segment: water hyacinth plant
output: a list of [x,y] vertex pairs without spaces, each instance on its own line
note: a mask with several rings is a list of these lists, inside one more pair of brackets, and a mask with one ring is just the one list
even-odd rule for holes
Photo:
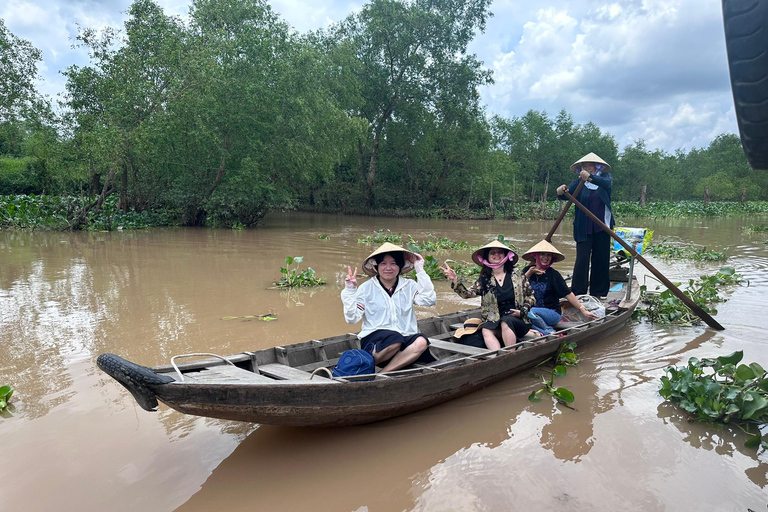
[[722,252],[711,250],[708,251],[706,247],[696,247],[690,246],[680,247],[665,243],[666,239],[660,243],[653,245],[648,249],[648,253],[660,257],[672,259],[688,259],[696,261],[726,261],[728,258],[727,252],[729,248],[724,248]]
[[13,394],[13,389],[10,385],[5,385],[0,387],[0,412],[7,408],[11,398]]
[[[298,266],[303,260],[302,256],[293,257],[287,256],[285,262],[286,266],[280,268],[280,272],[284,275],[274,284],[278,288],[310,287],[325,284],[325,279],[316,276],[315,271],[310,267],[300,271]],[[295,266],[289,269],[290,264]]]
[[[689,326],[699,324],[701,320],[678,298],[668,288],[661,292],[649,292],[646,285],[641,285],[641,302],[633,314],[634,319],[646,318],[653,323]],[[707,313],[718,314],[713,304],[726,301],[719,293],[724,286],[729,286],[741,283],[743,277],[736,273],[732,267],[723,267],[716,274],[709,276],[705,275],[696,280],[690,279],[687,288],[682,291]],[[681,283],[674,283],[679,287]]]
[[726,356],[702,359],[690,358],[686,366],[665,368],[666,375],[661,378],[660,395],[680,406],[699,420],[705,422],[734,423],[752,436],[745,444],[750,447],[761,446],[768,451],[768,442],[763,440],[759,431],[754,435],[750,430],[750,425],[768,424],[768,384],[767,373],[760,364],[754,362],[748,365],[739,364],[743,358],[743,351],[738,351]]
[[764,224],[756,225],[752,224],[750,225],[740,227],[743,234],[751,235],[752,234],[768,232],[768,226]]
[[[554,386],[554,381],[555,377],[564,377],[566,374],[566,366],[575,366],[579,360],[578,356],[575,352],[576,342],[562,343],[556,356],[554,358],[555,366],[550,372],[550,378],[548,382],[542,375],[541,378],[543,387],[531,393],[528,398],[529,401],[534,403],[542,400],[538,395],[543,392],[547,392],[551,395],[559,402],[566,405],[574,402],[575,398],[574,394],[568,389]],[[546,363],[544,360],[540,365]]]
[[373,234],[358,239],[358,243],[365,244],[371,244],[375,243],[378,244],[387,242],[399,245],[402,244],[402,240],[403,236],[402,231],[396,234],[387,228],[386,232],[383,230],[374,231]]

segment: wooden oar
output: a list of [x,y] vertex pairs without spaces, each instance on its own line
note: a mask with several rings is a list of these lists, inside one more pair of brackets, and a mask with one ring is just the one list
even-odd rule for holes
[[627,243],[583,205],[572,195],[568,191],[564,191],[564,195],[587,215],[591,219],[599,226],[616,240],[633,256],[658,278],[668,289],[691,309],[695,314],[711,327],[717,330],[724,330],[724,328],[713,318],[655,268],[643,257],[639,254]]
[[[570,199],[569,201],[563,208],[556,220],[553,226],[545,238],[546,241],[551,243],[551,239],[568,211],[572,202]],[[581,181],[578,185],[574,192],[573,196],[578,196],[585,182]]]

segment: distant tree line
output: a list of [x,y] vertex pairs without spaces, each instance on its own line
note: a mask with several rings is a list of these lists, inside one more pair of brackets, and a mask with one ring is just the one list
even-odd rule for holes
[[553,117],[535,110],[513,119],[488,115],[480,101],[479,87],[493,82],[492,74],[466,47],[485,27],[491,0],[371,0],[361,10],[327,29],[301,34],[292,30],[263,0],[193,0],[187,21],[167,15],[153,0],[137,0],[131,5],[123,31],[82,29],[77,42],[90,52],[90,65],[66,68],[66,91],[56,108],[35,89],[40,50],[10,33],[0,19],[0,194],[74,195],[89,198],[71,211],[71,226],[78,228],[113,195],[121,211],[161,210],[180,225],[254,226],[269,210],[280,207],[355,213],[494,208],[553,199],[556,186],[574,179],[568,165],[590,150],[613,165],[615,200],[638,200],[645,185],[649,201],[700,198],[707,187],[712,200],[738,200],[745,188],[748,200],[768,200],[768,173],[750,170],[736,135],[722,133],[706,148],[671,153],[647,149],[642,139],[620,151],[614,137],[591,122],[579,126],[565,110]]

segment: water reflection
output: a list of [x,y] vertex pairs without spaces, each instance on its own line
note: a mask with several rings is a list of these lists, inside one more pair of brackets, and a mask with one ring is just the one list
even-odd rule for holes
[[[745,447],[744,443],[751,437],[736,427],[716,424],[708,424],[699,422],[694,419],[685,411],[672,403],[665,402],[658,405],[658,416],[664,423],[674,425],[683,435],[683,439],[695,449],[713,450],[720,455],[733,458],[736,453],[741,455],[739,462],[744,465],[747,461],[753,465],[743,470],[747,477],[762,489],[768,487],[768,451],[761,449],[756,450]],[[763,426],[762,432],[764,436],[768,433],[768,426]],[[756,426],[752,426],[753,434],[756,430]]]

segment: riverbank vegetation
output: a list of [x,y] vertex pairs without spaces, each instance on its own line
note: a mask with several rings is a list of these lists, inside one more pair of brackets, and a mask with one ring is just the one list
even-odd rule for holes
[[[276,208],[382,215],[452,218],[554,218],[562,205],[553,196],[556,186],[574,179],[568,165],[591,150],[613,164],[616,215],[656,217],[768,212],[768,174],[750,169],[736,135],[720,134],[707,147],[669,153],[647,147],[641,139],[620,150],[614,137],[591,122],[577,125],[569,112],[548,113],[533,110],[512,119],[493,115],[481,104],[479,89],[493,81],[492,71],[466,49],[476,33],[484,31],[491,0],[372,0],[347,18],[322,30],[298,34],[272,10],[266,0],[195,0],[186,19],[170,16],[153,0],[134,0],[122,31],[83,27],[76,43],[90,52],[90,63],[65,69],[66,91],[56,104],[35,89],[41,51],[10,33],[0,19],[0,73],[14,88],[0,88],[0,195],[4,195],[1,226],[26,229],[111,229],[171,225],[242,228],[257,225],[266,213]],[[21,196],[30,196],[25,206],[6,206]]]

